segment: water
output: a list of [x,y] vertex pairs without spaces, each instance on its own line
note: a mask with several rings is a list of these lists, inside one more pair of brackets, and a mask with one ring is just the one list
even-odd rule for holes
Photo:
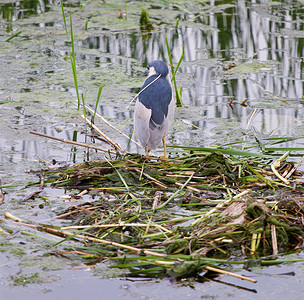
[[[173,55],[173,62],[177,63],[184,47],[185,58],[177,75],[178,86],[182,84],[184,107],[176,110],[176,117],[168,139],[170,144],[205,146],[243,140],[253,143],[255,135],[259,138],[293,136],[303,137],[303,4],[297,1],[270,2],[269,1],[232,1],[182,2],[166,4],[162,1],[145,2],[155,30],[151,33],[141,33],[138,24],[142,3],[118,1],[103,4],[99,1],[72,1],[72,8],[76,50],[78,81],[87,103],[94,107],[99,85],[104,85],[98,112],[129,136],[132,130],[133,105],[129,109],[128,104],[143,83],[141,75],[149,61],[156,59],[168,60],[164,36],[166,32]],[[110,277],[102,263],[94,269],[70,270],[66,260],[57,258],[59,269],[45,268],[43,255],[54,244],[20,233],[21,228],[5,222],[3,216],[6,210],[30,220],[47,223],[61,210],[75,204],[60,198],[65,192],[48,188],[35,201],[21,202],[36,188],[24,187],[29,181],[39,180],[28,170],[74,163],[86,160],[86,150],[28,134],[31,129],[61,138],[91,142],[84,135],[84,123],[78,117],[76,95],[68,57],[68,46],[58,1],[0,1],[0,62],[1,68],[0,85],[0,175],[3,184],[19,184],[19,187],[5,188],[5,202],[0,207],[0,226],[13,228],[14,236],[0,236],[0,264],[5,272],[1,273],[1,293],[8,300],[19,294],[30,299],[66,298],[66,293],[75,292],[75,298],[85,291],[85,296],[102,291],[100,298],[162,299],[196,297],[211,299],[238,298],[301,299],[303,271],[302,264],[281,265],[248,272],[240,268],[233,271],[258,279],[255,285],[220,275],[220,280],[257,292],[217,283],[194,283],[195,289],[167,281],[130,281],[104,278]],[[42,283],[22,287],[13,285],[16,276],[42,271],[46,273]],[[97,125],[130,152],[144,152],[134,144],[127,146],[128,140],[98,121]],[[303,138],[283,145],[303,148]],[[90,152],[90,158],[101,158],[103,154]],[[19,35],[8,42],[4,40],[20,31]],[[248,119],[254,110],[258,111],[249,124]],[[295,271],[295,276],[279,274]],[[90,201],[90,196],[85,196],[80,201]],[[175,29],[177,16],[180,20]],[[245,107],[240,104],[247,99]],[[303,258],[303,252],[296,257]],[[27,265],[32,259],[35,263]]]

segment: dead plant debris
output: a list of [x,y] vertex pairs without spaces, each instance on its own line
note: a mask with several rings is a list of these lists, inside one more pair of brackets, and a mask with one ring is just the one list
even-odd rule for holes
[[[171,276],[175,277],[202,276],[202,273],[225,272],[216,267],[238,261],[247,265],[251,259],[258,259],[261,264],[268,264],[266,257],[287,251],[296,251],[303,248],[303,212],[304,190],[302,174],[291,162],[281,164],[284,160],[274,163],[269,157],[257,156],[226,155],[219,149],[211,151],[192,152],[165,161],[155,159],[147,160],[141,155],[125,154],[113,159],[90,161],[70,167],[55,169],[46,169],[36,172],[45,174],[45,183],[68,189],[76,189],[91,193],[94,197],[94,201],[72,206],[56,217],[71,220],[72,225],[59,228],[29,224],[15,218],[15,222],[69,239],[73,239],[88,246],[85,252],[91,254],[99,261],[109,258],[119,263],[113,266],[128,270],[132,276]],[[99,244],[99,250],[94,252],[90,250],[93,244]]]

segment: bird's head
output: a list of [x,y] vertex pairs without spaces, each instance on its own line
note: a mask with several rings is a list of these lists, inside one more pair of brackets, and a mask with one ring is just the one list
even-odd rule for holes
[[154,75],[158,76],[161,75],[161,77],[165,77],[168,75],[169,71],[167,64],[162,61],[158,60],[154,60],[154,61],[148,63],[147,69],[143,74],[143,76],[147,76],[149,77]]

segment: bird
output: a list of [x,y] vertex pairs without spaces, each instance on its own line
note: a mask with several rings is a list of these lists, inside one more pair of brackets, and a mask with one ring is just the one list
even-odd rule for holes
[[140,143],[146,150],[146,157],[149,157],[149,151],[156,149],[161,142],[163,142],[164,154],[163,158],[168,158],[167,155],[165,141],[165,136],[171,125],[174,117],[175,105],[168,65],[164,62],[160,60],[155,60],[148,63],[147,69],[143,74],[143,76],[148,76],[138,94],[135,106],[134,119],[134,130],[135,136]]

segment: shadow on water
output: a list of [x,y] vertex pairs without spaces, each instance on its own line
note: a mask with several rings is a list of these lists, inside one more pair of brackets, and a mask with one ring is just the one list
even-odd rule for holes
[[[129,103],[143,83],[141,75],[149,61],[156,59],[168,61],[164,35],[166,34],[173,53],[173,62],[177,64],[184,45],[185,57],[177,75],[178,84],[183,85],[183,100],[185,107],[177,109],[175,121],[169,139],[170,144],[205,146],[246,139],[253,140],[256,135],[263,137],[276,136],[304,136],[303,123],[303,75],[304,41],[303,3],[296,1],[269,2],[265,1],[238,1],[193,2],[191,6],[184,2],[145,2],[155,29],[150,33],[140,33],[138,22],[142,5],[141,1],[113,2],[113,7],[102,8],[111,1],[72,1],[71,10],[73,14],[78,74],[81,92],[86,95],[86,101],[93,107],[99,85],[104,85],[98,112],[129,136],[132,131],[133,106],[128,108]],[[28,181],[22,174],[29,169],[42,167],[37,160],[64,162],[80,162],[86,158],[86,151],[28,135],[29,130],[35,130],[61,138],[85,142],[83,122],[78,120],[74,87],[68,58],[67,43],[61,17],[60,1],[25,0],[0,2],[0,41],[5,44],[0,53],[0,61],[3,71],[0,77],[0,175],[4,183]],[[112,132],[102,124],[97,124],[130,152],[143,151],[132,143],[127,149],[128,140]],[[13,200],[19,199],[19,192],[11,191],[6,197],[7,209],[14,207]],[[302,147],[302,139],[283,145]],[[20,30],[21,34],[7,43],[5,39]],[[248,126],[248,119],[255,108],[257,113]],[[123,19],[118,20],[119,9],[123,11]],[[274,278],[263,274],[262,277],[275,282]],[[124,22],[130,22],[127,28],[123,26]],[[212,295],[217,296],[211,284]],[[217,292],[222,296],[227,296],[225,292]],[[39,218],[39,210],[33,210]],[[175,28],[176,18],[180,21]],[[92,157],[100,157],[95,152]],[[196,295],[204,293],[200,290]],[[240,104],[246,100],[246,105]]]

